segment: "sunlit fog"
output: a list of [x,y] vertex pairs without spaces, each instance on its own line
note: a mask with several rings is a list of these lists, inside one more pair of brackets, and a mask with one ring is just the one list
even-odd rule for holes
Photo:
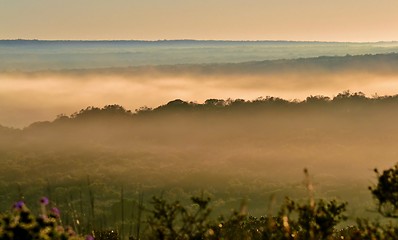
[[102,107],[109,104],[119,104],[132,111],[145,106],[153,108],[175,99],[202,103],[207,99],[213,98],[222,99],[240,99],[251,100],[261,97],[271,96],[283,98],[287,100],[302,100],[311,95],[321,95],[332,97],[343,91],[364,92],[367,96],[382,95],[394,95],[398,85],[397,79],[398,73],[394,67],[398,58],[394,55],[378,56],[336,57],[273,61],[240,63],[230,64],[180,65],[170,65],[142,67],[72,70],[60,70],[25,72],[6,72],[0,73],[0,125],[22,128],[36,121],[53,120],[59,114],[71,114],[89,106]]

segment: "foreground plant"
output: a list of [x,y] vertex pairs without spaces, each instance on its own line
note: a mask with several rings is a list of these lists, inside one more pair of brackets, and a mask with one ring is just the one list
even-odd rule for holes
[[151,228],[150,239],[162,239],[166,240],[171,239],[189,240],[198,239],[248,239],[252,240],[269,239],[301,239],[310,240],[337,239],[339,232],[336,228],[337,224],[346,219],[345,213],[347,203],[339,203],[335,200],[327,201],[322,199],[315,201],[313,194],[313,190],[308,171],[304,170],[309,197],[308,202],[304,203],[299,203],[287,198],[285,203],[282,206],[277,216],[268,216],[257,218],[247,215],[246,205],[242,204],[241,211],[235,211],[229,218],[221,217],[217,220],[208,219],[211,211],[209,207],[210,198],[196,197],[191,198],[195,208],[191,209],[184,206],[179,202],[168,202],[162,198],[153,198],[153,206],[152,215],[149,219],[149,223]]
[[386,217],[391,217],[398,218],[398,163],[395,166],[389,169],[385,170],[380,174],[377,168],[374,170],[377,175],[378,180],[378,184],[373,187],[369,187],[370,191],[377,201],[379,213]]
[[24,201],[19,201],[14,204],[10,212],[0,214],[0,239],[8,240],[28,240],[33,239],[48,240],[52,239],[59,240],[82,240],[86,239],[88,240],[95,239],[90,236],[84,237],[80,236],[70,227],[64,227],[60,219],[60,211],[56,208],[47,209],[49,200],[45,197],[40,200],[42,213],[38,216],[35,216],[26,205]]
[[152,215],[149,219],[149,223],[151,230],[151,235],[150,239],[204,239],[208,233],[209,227],[208,228],[209,222],[208,217],[211,211],[208,205],[210,201],[210,198],[196,197],[191,198],[193,205],[191,209],[182,205],[177,201],[170,203],[162,198],[153,197],[153,206]]
[[283,225],[290,234],[291,237],[301,239],[332,239],[337,232],[336,225],[347,218],[344,214],[346,210],[346,203],[339,203],[335,200],[327,201],[321,199],[311,204],[299,204],[287,198],[285,205],[281,208],[284,212],[280,215],[283,219]]
[[[347,203],[340,203],[334,200],[315,199],[312,185],[307,169],[304,173],[309,197],[305,202],[299,202],[287,198],[276,216],[265,216],[258,218],[247,215],[247,206],[243,203],[240,211],[234,211],[231,216],[214,219],[210,218],[211,211],[209,198],[199,197],[191,197],[192,204],[187,206],[182,205],[179,201],[170,202],[161,197],[154,197],[152,201],[152,208],[148,210],[147,227],[144,234],[135,238],[130,235],[130,239],[191,240],[218,240],[222,239],[262,240],[335,240],[339,239],[354,240],[381,240],[398,239],[398,226],[392,222],[384,224],[363,219],[358,219],[356,225],[337,230],[336,226],[347,218],[345,214]],[[44,197],[40,199],[41,213],[38,217],[32,214],[23,201],[16,202],[11,211],[0,215],[0,240],[14,239],[18,240],[43,239],[70,240],[80,240],[85,239],[69,227],[63,227],[60,217],[60,211],[56,208],[48,208],[49,200]],[[378,174],[378,184],[370,190],[378,201],[380,214],[393,218],[398,208],[398,164],[392,168],[385,170],[382,174]],[[118,231],[94,231],[96,239],[101,240],[121,239]],[[85,240],[94,240],[93,236],[87,236]],[[390,205],[390,209],[386,208],[386,204]]]

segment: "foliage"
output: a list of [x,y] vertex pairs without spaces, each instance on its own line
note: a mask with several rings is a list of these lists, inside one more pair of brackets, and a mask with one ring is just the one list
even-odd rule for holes
[[210,199],[201,197],[193,197],[191,198],[193,205],[189,208],[182,206],[178,200],[170,204],[162,198],[153,197],[153,206],[152,215],[149,219],[149,224],[151,228],[151,239],[201,239],[208,233],[208,217],[211,211],[208,206]]
[[378,211],[383,215],[387,217],[398,217],[397,213],[398,209],[398,163],[394,167],[383,171],[381,175],[377,169],[375,169],[378,179],[378,184],[374,187],[369,187],[370,190],[373,196],[377,199],[378,203]]
[[[311,202],[304,204],[300,204],[287,198],[285,205],[282,209],[283,213],[280,215],[284,221],[283,224],[288,230],[292,232],[292,235],[296,236],[300,239],[327,239],[331,238],[336,230],[336,225],[347,218],[343,213],[345,212],[347,203],[339,203],[335,200],[327,201],[321,199],[316,202]],[[290,216],[297,215],[296,219]]]
[[[60,219],[60,214],[58,208],[52,208],[48,214],[46,214],[47,210],[46,207],[48,203],[48,199],[43,198],[41,202],[42,206],[42,214],[36,217],[28,208],[22,200],[15,203],[11,211],[0,215],[0,239],[5,239],[24,240],[35,239],[48,240],[52,239],[67,240],[79,240],[84,238],[80,236],[70,227],[64,227]],[[94,239],[90,236],[86,236],[87,240]]]
[[[163,199],[154,197],[153,202],[153,208],[152,215],[149,221],[151,228],[151,239],[328,239],[337,233],[335,226],[341,221],[346,219],[343,213],[347,204],[343,203],[339,204],[335,200],[329,201],[320,200],[313,205],[309,204],[299,204],[289,199],[281,208],[280,214],[276,217],[264,217],[256,218],[248,215],[243,211],[238,212],[234,211],[232,215],[228,218],[220,217],[217,221],[213,221],[208,218],[211,211],[208,206],[209,199],[194,197],[191,199],[197,209],[193,211],[183,206],[177,201],[170,203]],[[297,215],[296,219],[291,218],[292,215]]]
[[[210,212],[208,207],[209,199],[193,198],[193,202],[198,204],[198,200],[202,202],[195,215],[186,214],[190,212],[178,202],[168,203],[164,199],[154,198],[154,209],[151,221],[153,239],[250,239],[254,240],[259,239],[347,239],[355,240],[364,239],[395,239],[398,234],[398,227],[392,224],[383,225],[379,222],[372,222],[366,219],[357,219],[357,225],[338,230],[335,226],[348,218],[343,214],[346,210],[347,203],[339,203],[335,200],[327,201],[322,199],[315,201],[310,193],[310,197],[307,203],[301,204],[288,198],[281,208],[277,216],[265,216],[258,218],[246,215],[244,211],[234,213],[228,218],[220,217],[217,222],[206,219]],[[398,199],[394,193],[397,189],[398,164],[392,168],[384,171],[378,178],[379,182],[376,188],[370,188],[372,194],[378,198],[380,203],[384,204],[387,202],[393,205],[395,211]],[[177,226],[188,223],[193,227],[186,232],[187,228]],[[381,211],[384,216],[387,212]],[[307,178],[309,172],[305,171]]]
[[356,240],[357,239],[378,239],[382,240],[386,239],[396,239],[398,235],[398,227],[391,224],[384,225],[379,222],[372,222],[368,220],[364,219],[358,219],[357,222],[357,227],[353,228],[350,235],[349,234],[350,239]]
[[[338,94],[334,97],[332,99],[327,96],[320,95],[312,96],[314,95],[308,96],[304,101],[294,100],[286,100],[281,98],[269,96],[264,98],[262,97],[253,100],[235,99],[208,99],[202,104],[194,102],[187,102],[180,99],[176,99],[155,108],[150,108],[146,106],[142,106],[134,111],[127,110],[122,106],[114,104],[115,105],[107,105],[101,108],[91,106],[74,113],[70,116],[59,114],[54,122],[58,122],[76,119],[83,119],[114,118],[124,118],[128,119],[135,116],[151,113],[171,113],[177,111],[186,111],[233,110],[249,110],[253,108],[258,108],[269,109],[281,107],[299,106],[310,107],[317,105],[324,105],[333,106],[337,108],[341,107],[347,104],[356,105],[369,105],[369,103],[381,105],[384,103],[398,103],[398,95],[384,96],[380,96],[376,95],[370,98],[366,97],[363,92],[351,92],[347,90]],[[40,124],[40,122],[34,123],[32,125]],[[50,123],[48,122],[41,122],[41,124],[46,123]]]
[[[185,205],[178,201],[169,202],[162,197],[153,197],[151,209],[146,209],[147,213],[145,222],[148,226],[141,236],[134,237],[130,235],[130,239],[194,240],[239,239],[261,240],[265,239],[274,240],[278,239],[285,240],[318,240],[348,239],[352,240],[369,239],[395,239],[398,234],[398,226],[392,223],[384,224],[379,221],[370,221],[366,219],[357,219],[357,224],[341,229],[337,229],[338,224],[347,219],[345,214],[347,203],[340,203],[335,200],[313,199],[312,187],[307,170],[305,170],[309,195],[308,201],[302,203],[288,198],[281,206],[278,213],[274,216],[264,216],[257,218],[247,214],[247,206],[243,203],[240,211],[233,211],[229,217],[221,216],[217,218],[211,218],[212,210],[210,206],[210,199],[203,196],[191,198],[191,204]],[[70,227],[64,227],[61,220],[58,208],[49,208],[49,200],[44,197],[40,199],[41,214],[37,216],[30,211],[23,201],[16,202],[11,211],[0,214],[0,239],[43,239],[76,240],[85,239]],[[396,209],[397,196],[393,194],[397,189],[398,164],[392,168],[385,170],[382,174],[378,174],[378,183],[374,188],[370,188],[371,192],[378,200],[379,205],[388,203]],[[120,231],[99,229],[92,231],[97,239],[123,239]],[[394,216],[385,212],[379,211],[385,216]],[[88,240],[95,239],[91,236],[86,236]]]
[[119,240],[120,238],[119,233],[113,230],[103,230],[101,231],[95,231],[95,239],[98,240]]

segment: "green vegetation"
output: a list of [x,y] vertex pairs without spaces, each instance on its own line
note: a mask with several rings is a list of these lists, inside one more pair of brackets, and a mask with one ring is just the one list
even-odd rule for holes
[[[63,227],[59,209],[54,207],[47,213],[48,198],[41,198],[41,213],[39,216],[35,216],[28,208],[22,200],[15,203],[11,211],[0,214],[0,239],[5,240],[28,240],[32,239],[48,240],[52,239],[57,240],[83,240],[84,238],[79,236],[71,227]],[[86,240],[94,239],[90,236],[86,236]]]
[[375,171],[378,177],[378,184],[374,188],[370,187],[371,192],[378,202],[378,211],[383,215],[387,217],[398,217],[397,213],[398,209],[398,164],[392,168],[385,170],[381,175],[376,168]]
[[[148,218],[144,221],[137,223],[137,231],[135,237],[131,230],[128,237],[124,236],[124,216],[121,223],[122,229],[116,226],[115,230],[99,230],[98,226],[90,225],[85,231],[93,234],[87,236],[85,240],[94,239],[114,240],[119,239],[162,239],[166,240],[177,239],[245,239],[249,240],[272,239],[305,239],[309,240],[328,239],[394,239],[398,233],[398,226],[390,224],[384,225],[379,222],[372,223],[365,219],[357,219],[357,224],[340,230],[337,225],[346,219],[345,213],[347,204],[335,201],[315,200],[312,192],[313,188],[308,172],[305,168],[307,189],[309,196],[306,203],[298,203],[288,197],[276,216],[269,215],[258,218],[248,215],[245,203],[239,212],[234,211],[230,217],[226,218],[222,216],[216,219],[209,218],[212,211],[209,206],[210,198],[200,197],[191,197],[191,205],[185,206],[178,201],[170,202],[161,197],[153,197],[150,208],[145,209]],[[37,217],[29,210],[23,201],[16,202],[11,210],[0,215],[0,239],[71,239],[84,239],[77,234],[79,228],[63,227],[60,211],[54,206],[47,215],[47,208],[50,201],[44,196],[40,201],[41,209],[41,214]],[[385,170],[383,176],[379,176],[379,185],[374,189],[370,189],[381,205],[380,196],[389,193],[389,187],[393,188],[395,183],[383,181],[385,176],[398,178],[397,165],[393,168]],[[396,201],[396,197],[389,196],[385,202],[391,202]],[[142,232],[140,229],[141,224],[148,226]],[[121,203],[123,207],[124,200],[122,195]],[[138,209],[143,210],[142,202]],[[87,217],[96,218],[92,215]]]
[[[398,157],[396,146],[398,130],[395,126],[398,119],[398,96],[376,96],[369,98],[360,93],[353,93],[346,91],[331,99],[323,96],[312,96],[303,101],[292,101],[271,97],[261,98],[251,101],[210,99],[202,104],[176,100],[154,109],[144,108],[132,112],[118,105],[110,105],[103,108],[89,107],[69,116],[61,115],[52,122],[39,122],[23,129],[0,128],[0,212],[9,212],[10,201],[23,200],[35,215],[40,214],[40,208],[31,202],[45,195],[51,200],[50,205],[62,210],[61,220],[64,226],[70,226],[78,233],[89,234],[94,228],[96,237],[105,236],[117,238],[157,236],[151,229],[164,229],[164,236],[173,231],[161,228],[169,217],[158,219],[152,214],[156,206],[174,211],[174,234],[214,232],[212,236],[229,236],[228,225],[242,233],[247,232],[255,225],[262,228],[248,236],[253,239],[264,234],[283,230],[283,216],[289,215],[290,234],[303,236],[305,229],[311,229],[313,236],[328,236],[332,233],[321,229],[351,227],[338,232],[332,231],[333,237],[343,234],[370,236],[375,233],[385,237],[394,233],[395,225],[381,215],[395,217],[396,213],[394,206],[395,192],[388,190],[395,178],[387,177],[396,173],[392,170],[379,174],[379,183],[371,187],[375,199],[366,188],[372,181],[372,168],[387,169]],[[308,183],[305,188],[300,180],[302,167],[311,168],[314,196],[308,196]],[[203,209],[190,196],[198,196],[202,201],[212,198]],[[243,211],[228,215],[244,200]],[[179,223],[192,220],[195,224],[183,228]],[[312,220],[306,227],[299,217]],[[149,196],[161,196],[157,199],[150,203]],[[223,229],[214,228],[222,223]],[[286,195],[293,202],[285,201]],[[312,197],[314,205],[309,205]]]

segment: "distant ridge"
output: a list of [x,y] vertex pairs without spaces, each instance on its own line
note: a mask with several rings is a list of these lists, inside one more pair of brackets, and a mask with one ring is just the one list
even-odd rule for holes
[[76,123],[76,120],[86,122],[94,121],[97,123],[105,123],[108,121],[132,121],[155,116],[162,118],[166,116],[175,116],[184,117],[201,116],[210,115],[227,116],[231,113],[238,113],[244,116],[267,113],[278,115],[278,111],[284,111],[288,110],[291,114],[300,114],[300,111],[318,111],[323,110],[323,114],[327,112],[331,115],[340,115],[353,116],[369,112],[377,113],[386,109],[380,107],[387,107],[393,109],[398,106],[398,94],[381,96],[366,97],[364,93],[360,92],[351,92],[348,90],[331,97],[321,95],[309,96],[304,100],[289,100],[277,97],[273,97],[269,96],[265,98],[261,97],[251,100],[239,99],[208,99],[202,103],[186,101],[179,99],[172,100],[166,103],[153,108],[143,107],[133,110],[129,110],[120,105],[113,104],[102,107],[96,107],[90,106],[84,109],[77,111],[69,116],[61,113],[56,119],[49,121],[37,121],[22,129],[3,126],[0,123],[0,133],[7,133],[25,131],[34,128],[39,128],[51,126],[56,126],[60,123]]
[[199,40],[187,39],[146,41],[142,40],[39,40],[18,39],[14,40],[0,40],[0,71],[20,71],[24,72],[31,71],[73,69],[92,69],[143,66],[177,65],[184,64],[214,64],[237,63],[268,60],[311,58],[322,56],[335,56],[377,54],[384,54],[398,51],[398,42],[361,43],[288,41],[236,41],[214,40]]
[[398,73],[398,53],[389,53],[385,54],[370,54],[338,56],[324,56],[305,58],[269,60],[253,61],[234,63],[200,64],[174,64],[134,66],[122,67],[111,67],[87,69],[83,68],[36,71],[27,71],[32,74],[35,73],[39,74],[46,73],[81,74],[99,73],[104,75],[109,74],[139,74],[153,74],[157,75],[162,74],[178,75],[183,74],[216,75],[227,75],[246,74],[250,75],[289,72],[297,72],[328,71],[338,73],[344,71],[361,71],[377,73]]

